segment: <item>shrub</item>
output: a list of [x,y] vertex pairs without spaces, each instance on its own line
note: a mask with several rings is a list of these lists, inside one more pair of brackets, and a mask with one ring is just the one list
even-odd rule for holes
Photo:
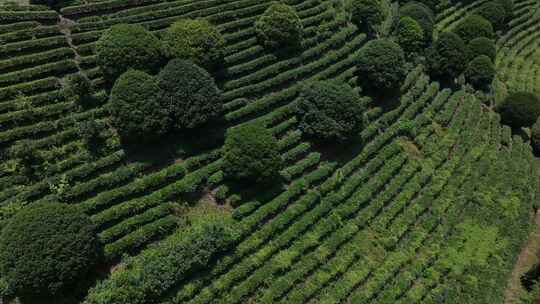
[[8,283],[16,295],[25,298],[58,297],[69,288],[73,287],[79,279],[84,279],[99,257],[98,243],[95,230],[89,218],[79,208],[58,203],[33,204],[23,209],[13,217],[7,226],[3,229],[0,241],[0,274]]
[[370,40],[361,50],[357,60],[357,73],[360,80],[377,89],[391,89],[399,87],[406,74],[404,53],[400,46],[392,41],[387,39]]
[[514,128],[527,127],[535,123],[540,115],[540,100],[535,94],[527,92],[517,92],[509,95],[496,110],[501,114],[502,122]]
[[456,77],[463,72],[466,64],[467,50],[464,41],[456,34],[449,32],[443,32],[438,38],[434,45],[429,49],[427,59],[431,74],[440,77],[449,77],[453,78]]
[[92,83],[88,77],[81,73],[76,73],[70,75],[66,77],[65,82],[65,86],[64,93],[69,97],[75,97],[77,101],[81,106],[85,106],[90,99],[93,92],[93,87]]
[[46,5],[51,6],[51,7],[55,5],[57,1],[55,0],[30,0],[29,3],[33,5]]
[[407,54],[412,53],[420,52],[424,43],[424,32],[422,28],[417,21],[410,17],[402,17],[399,21],[397,29],[397,41],[399,44]]
[[433,34],[433,30],[435,19],[433,11],[430,8],[423,4],[415,1],[410,1],[400,8],[400,16],[405,17],[410,17],[417,21],[422,28],[423,29],[425,42],[427,43],[431,42]]
[[504,24],[507,14],[505,8],[500,3],[493,1],[485,3],[478,11],[478,14],[483,17],[490,22],[494,28],[501,28]]
[[488,38],[484,37],[480,37],[474,39],[470,41],[468,45],[468,49],[470,54],[470,58],[475,58],[481,55],[488,56],[493,62],[496,57],[496,47],[494,41]]
[[282,166],[282,161],[279,152],[278,142],[269,130],[263,125],[259,123],[248,123],[227,130],[224,148],[224,173],[229,177],[240,180],[260,182],[267,182],[278,176],[278,173]]
[[370,34],[374,34],[376,32],[376,28],[383,22],[385,17],[383,8],[380,0],[352,0],[349,5],[352,16],[352,22],[357,25],[359,29],[363,32]]
[[466,80],[476,88],[480,89],[488,87],[492,82],[496,72],[495,67],[491,60],[488,56],[484,55],[480,55],[472,60],[465,71],[465,76]]
[[160,101],[168,113],[173,125],[172,127],[179,130],[192,129],[201,125],[218,116],[222,111],[222,101],[220,95],[221,94],[214,80],[207,71],[192,62],[178,59],[175,59],[170,61],[158,75],[158,85],[161,91],[160,96]]
[[454,32],[458,35],[467,43],[476,38],[482,37],[491,38],[494,36],[493,26],[490,22],[483,17],[478,15],[473,15],[466,17],[463,21],[458,24],[454,30]]
[[152,73],[158,70],[162,60],[161,43],[154,35],[140,25],[130,24],[119,24],[111,27],[105,31],[96,43],[96,47],[97,63],[101,68],[106,79],[111,83],[123,73],[130,69],[134,69]]
[[129,70],[118,78],[113,87],[111,93],[110,107],[111,121],[121,138],[129,142],[149,142],[165,132],[168,125],[167,112],[163,107],[162,102],[158,99],[160,90],[155,79],[144,72],[135,70]]
[[312,81],[304,84],[300,92],[297,109],[297,115],[299,116],[300,128],[306,135],[317,140],[326,141],[338,141],[345,140],[359,131],[361,127],[363,110],[359,103],[360,97],[356,91],[352,89],[349,85],[335,81]]
[[288,5],[279,3],[275,3],[271,5],[255,23],[255,29],[258,38],[261,44],[267,47],[276,49],[286,47],[297,47],[301,45],[303,34],[303,25],[300,18],[294,8]]
[[89,119],[91,120],[86,120],[79,123],[77,127],[77,132],[82,139],[87,149],[95,151],[98,147],[101,141],[100,132],[102,128],[95,119]]
[[213,69],[219,66],[222,62],[224,54],[225,40],[217,28],[205,19],[183,19],[172,24],[163,35],[163,44],[166,55],[170,58],[186,59],[191,60],[204,67],[209,69]]

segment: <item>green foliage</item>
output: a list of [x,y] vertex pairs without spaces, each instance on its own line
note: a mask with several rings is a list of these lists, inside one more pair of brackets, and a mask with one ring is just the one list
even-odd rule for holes
[[454,30],[454,32],[458,35],[467,43],[476,38],[483,37],[490,38],[494,38],[494,31],[491,22],[487,20],[483,17],[478,15],[470,15],[458,24]]
[[106,79],[111,83],[123,73],[130,69],[134,69],[152,73],[157,71],[162,61],[162,57],[161,42],[151,33],[142,26],[133,24],[119,24],[111,27],[105,31],[96,43],[96,47],[97,63],[101,68]]
[[383,23],[385,16],[381,1],[382,0],[350,0],[348,9],[347,10],[351,12],[352,16],[352,22],[357,25],[359,29],[363,32],[370,34],[376,33],[377,27]]
[[255,30],[260,43],[266,47],[275,49],[292,47],[293,48],[301,46],[303,35],[303,27],[302,22],[295,9],[288,5],[280,3],[273,3],[255,23]]
[[163,44],[166,55],[170,58],[176,58],[190,60],[208,69],[212,69],[220,65],[222,62],[224,54],[225,40],[217,28],[205,19],[183,19],[172,24],[163,35]]
[[93,119],[89,119],[81,122],[77,126],[77,133],[82,139],[87,149],[94,151],[98,148],[99,145],[102,140],[100,134],[102,127],[97,121]]
[[357,73],[360,81],[377,89],[391,89],[398,88],[404,79],[406,74],[404,53],[400,46],[394,42],[387,39],[380,39],[376,40],[372,40],[365,44],[361,50],[357,58]]
[[417,21],[410,17],[402,17],[399,21],[397,28],[397,40],[398,44],[402,47],[406,54],[417,53],[421,51],[424,44],[424,32],[422,28]]
[[437,77],[445,77],[453,78],[462,73],[465,68],[467,55],[467,50],[464,41],[456,34],[448,32],[445,32],[440,35],[435,43],[428,51],[427,59],[430,71],[431,74]]
[[514,10],[514,0],[495,0],[495,2],[501,4],[505,11],[505,15],[510,18],[513,14]]
[[417,21],[423,30],[424,36],[424,42],[427,43],[431,42],[433,34],[433,30],[435,19],[434,13],[430,8],[423,4],[415,1],[410,1],[400,8],[400,15],[403,17],[410,17]]
[[496,73],[495,67],[493,63],[489,57],[485,55],[480,55],[472,60],[468,65],[465,71],[465,77],[468,82],[478,89],[487,88],[491,84]]
[[359,133],[362,126],[362,115],[364,110],[360,103],[360,96],[353,88],[346,84],[335,81],[312,81],[304,84],[300,91],[297,108],[297,113],[300,123],[299,127],[305,135],[320,141],[338,141],[345,140],[354,135]]
[[0,240],[0,274],[7,282],[16,295],[26,298],[43,297],[43,298],[58,297],[69,288],[76,286],[79,279],[84,279],[99,258],[98,242],[94,227],[89,218],[77,207],[72,207],[64,204],[50,203],[36,204],[25,208],[13,217],[9,223],[2,231],[2,236]]
[[535,94],[527,92],[517,92],[509,95],[497,109],[497,110],[501,115],[502,122],[514,128],[527,127],[533,125],[537,120],[540,115],[540,99]]
[[533,149],[537,155],[540,155],[540,116],[539,119],[535,122],[531,128],[531,141]]
[[227,131],[224,148],[224,173],[229,177],[246,181],[267,182],[278,176],[278,173],[282,166],[282,161],[279,152],[278,141],[266,127],[260,123],[247,123],[230,129]]
[[157,81],[160,91],[158,99],[161,105],[168,113],[169,118],[172,122],[172,127],[179,130],[193,129],[209,121],[218,117],[222,111],[222,106],[221,93],[211,75],[206,71],[192,62],[178,59],[175,59],[170,61],[158,75]]
[[495,29],[503,27],[507,16],[507,12],[501,3],[499,3],[496,1],[486,2],[478,11],[478,14],[483,17],[491,23]]
[[213,219],[209,222],[193,225],[186,229],[182,229],[150,249],[144,251],[138,256],[125,260],[121,265],[108,279],[101,282],[94,288],[90,292],[84,304],[142,304],[159,303],[160,297],[169,289],[190,276],[205,268],[218,254],[231,248],[237,237],[236,231],[223,219]]
[[474,39],[469,42],[468,47],[470,55],[470,58],[475,58],[481,55],[488,56],[494,62],[496,55],[496,48],[495,44],[493,40],[485,37],[480,37]]
[[65,85],[64,92],[67,97],[71,97],[75,98],[77,103],[84,108],[88,106],[91,100],[91,96],[93,92],[93,86],[91,80],[85,75],[81,73],[76,73],[70,75],[66,77],[65,81]]
[[135,70],[129,70],[117,79],[111,92],[110,104],[111,122],[121,138],[127,141],[134,142],[148,142],[165,133],[168,123],[167,113],[163,106],[162,100],[158,99],[160,90],[155,79],[144,72]]

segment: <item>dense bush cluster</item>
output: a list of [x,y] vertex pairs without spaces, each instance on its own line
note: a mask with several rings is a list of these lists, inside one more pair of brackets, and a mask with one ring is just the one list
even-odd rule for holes
[[502,104],[497,107],[497,111],[500,113],[502,122],[514,128],[527,127],[532,126],[540,116],[540,100],[538,96],[532,93],[526,92],[517,92],[511,94],[504,100]]
[[363,32],[370,34],[375,34],[379,25],[384,21],[384,11],[380,0],[353,0],[349,2],[349,6],[348,10],[350,10],[352,17],[352,22],[357,25],[359,29]]
[[91,269],[97,262],[100,256],[98,243],[95,228],[88,217],[79,208],[57,203],[45,203],[32,205],[18,212],[11,220],[7,226],[3,228],[0,240],[0,274],[7,282],[10,288],[17,296],[34,300],[39,299],[62,298],[62,294],[77,286],[80,279],[84,279]]
[[507,13],[505,9],[502,4],[496,1],[492,1],[486,3],[479,8],[478,14],[483,17],[491,23],[494,29],[502,28],[505,22],[507,17]]
[[364,86],[369,86],[378,89],[393,89],[398,88],[405,77],[406,73],[405,64],[405,56],[403,51],[399,45],[388,39],[379,39],[369,41],[361,50],[357,60],[357,76]]
[[320,141],[342,141],[359,132],[362,126],[362,115],[364,110],[360,103],[360,96],[353,88],[348,85],[334,81],[315,81],[306,83],[302,87],[298,100],[297,113],[300,123],[299,127],[305,135]]
[[217,67],[222,63],[224,52],[225,40],[217,28],[205,19],[183,19],[172,24],[165,32],[162,39],[166,55],[170,58],[175,58],[191,60],[203,67],[211,70]]
[[156,246],[145,251],[137,257],[130,258],[124,261],[119,270],[114,272],[108,279],[99,283],[89,294],[84,304],[139,304],[158,303],[161,296],[178,282],[183,280],[194,274],[200,269],[206,267],[218,254],[231,248],[237,238],[236,231],[224,221],[216,221],[209,223],[205,223],[190,227],[186,229],[182,229]]
[[162,61],[162,49],[161,42],[151,33],[142,26],[133,24],[119,24],[111,27],[104,32],[96,44],[96,52],[98,65],[100,66],[106,79],[111,83],[123,73],[130,69],[140,70],[149,73],[153,73],[158,70]]
[[278,142],[271,132],[262,123],[247,123],[242,125],[232,128],[227,131],[224,148],[224,171],[226,175],[234,179],[245,181],[254,181],[262,183],[273,181],[278,175],[279,171],[282,167],[282,160],[280,156]]
[[282,48],[293,48],[301,46],[303,35],[303,27],[302,22],[295,9],[288,5],[280,3],[273,3],[255,23],[255,30],[258,38],[261,44],[269,48],[275,49]]
[[462,73],[466,65],[466,60],[465,62],[467,51],[466,46],[463,40],[456,34],[449,32],[445,32],[440,35],[428,52],[427,58],[431,71],[431,73],[437,77],[448,77],[452,78],[457,76]]

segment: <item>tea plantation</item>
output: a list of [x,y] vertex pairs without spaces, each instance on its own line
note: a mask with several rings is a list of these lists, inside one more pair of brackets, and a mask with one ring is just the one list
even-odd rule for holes
[[0,303],[139,304],[188,304],[279,303],[287,304],[536,303],[540,298],[540,242],[537,210],[540,204],[540,51],[540,0],[279,0],[32,0],[0,3]]

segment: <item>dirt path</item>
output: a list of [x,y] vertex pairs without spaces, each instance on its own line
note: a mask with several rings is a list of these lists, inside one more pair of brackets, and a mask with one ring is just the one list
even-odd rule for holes
[[505,304],[510,304],[515,303],[520,294],[523,290],[520,280],[521,275],[530,269],[535,264],[538,262],[538,258],[536,254],[540,247],[540,210],[536,212],[534,220],[534,228],[525,247],[523,247],[510,276],[505,293]]

